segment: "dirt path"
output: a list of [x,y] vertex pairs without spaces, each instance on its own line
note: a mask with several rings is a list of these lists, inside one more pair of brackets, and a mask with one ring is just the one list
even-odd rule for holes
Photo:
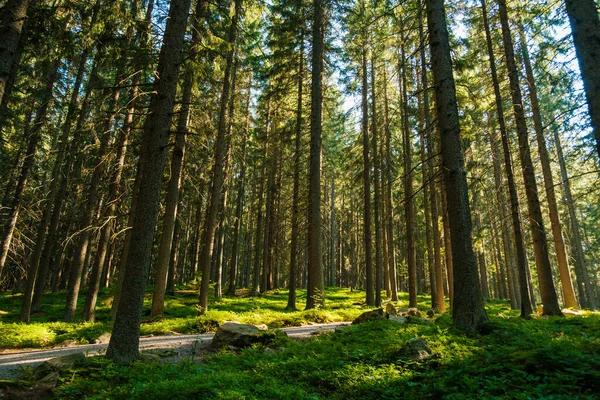
[[[88,356],[95,356],[104,354],[108,344],[92,344],[88,345],[79,345],[63,348],[54,348],[46,350],[30,350],[0,354],[0,379],[14,379],[17,374],[19,367],[26,366],[33,367],[49,359],[79,352],[83,352]],[[165,358],[174,361],[187,357],[193,357],[197,351],[207,348],[212,340],[214,333],[207,334],[162,336],[146,337],[140,339],[140,350],[154,353],[164,351]],[[301,339],[309,336],[320,330],[329,330],[348,323],[337,323],[310,325],[281,329],[293,338]]]

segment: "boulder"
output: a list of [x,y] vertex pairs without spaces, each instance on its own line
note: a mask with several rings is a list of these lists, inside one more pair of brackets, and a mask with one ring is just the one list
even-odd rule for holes
[[75,353],[59,357],[53,358],[44,362],[42,366],[50,370],[57,371],[61,371],[61,370],[74,367],[75,365],[85,361],[87,356],[82,352]]
[[401,358],[405,358],[409,359],[413,361],[423,361],[427,360],[431,358],[431,350],[425,340],[421,338],[413,338],[408,341],[400,350],[398,354]]
[[63,341],[54,347],[59,348],[72,347],[77,345],[77,343],[76,341],[71,339],[68,339]]
[[402,316],[399,316],[391,315],[388,317],[389,321],[394,322],[400,324],[404,324],[407,322],[406,317]]
[[384,309],[380,308],[375,310],[365,312],[357,317],[352,323],[353,325],[373,321],[386,319],[386,315],[383,310]]
[[99,336],[99,337],[92,341],[92,344],[105,344],[109,343],[111,336],[111,334],[107,332],[104,333]]
[[419,310],[416,308],[409,308],[406,313],[407,316],[409,316],[421,318],[421,314]]
[[391,316],[396,316],[398,312],[396,308],[393,303],[387,303],[386,306],[386,313],[390,315]]
[[238,348],[242,348],[249,347],[255,344],[267,344],[283,336],[288,336],[282,331],[266,331],[257,326],[235,322],[227,322],[219,327],[212,341],[212,349],[220,349],[229,347]]
[[52,388],[56,386],[60,377],[59,373],[56,371],[52,371],[39,380],[36,385],[37,387],[48,388]]
[[429,318],[433,318],[433,317],[435,314],[435,310],[431,309],[430,309],[428,310],[427,310],[426,314]]

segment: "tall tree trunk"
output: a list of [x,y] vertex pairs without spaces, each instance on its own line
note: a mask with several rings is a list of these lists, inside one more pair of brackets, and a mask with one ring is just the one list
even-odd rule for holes
[[240,165],[240,169],[238,177],[238,181],[236,205],[234,226],[232,250],[229,274],[229,284],[226,295],[235,296],[236,278],[238,271],[239,256],[240,234],[245,193],[246,167],[247,140],[249,132],[251,120],[250,107],[252,82],[251,77],[248,86],[248,93],[246,99],[246,113],[247,117],[242,140]]
[[322,86],[324,55],[324,6],[322,0],[313,0],[313,16],[311,89],[311,139],[310,144],[308,216],[308,280],[306,310],[325,305],[324,290],[324,283],[321,246],[321,212],[320,208],[321,190],[320,184],[321,180],[321,155],[323,90]]
[[563,189],[564,197],[569,213],[571,233],[571,244],[574,248],[575,270],[577,277],[578,291],[582,307],[593,309],[597,307],[583,250],[578,218],[575,210],[573,197],[571,192],[570,183],[565,160],[557,128],[553,129],[554,139],[556,149],[561,173],[561,184]]
[[400,37],[401,42],[400,49],[400,64],[399,72],[401,76],[402,114],[403,150],[404,182],[404,202],[406,233],[406,239],[408,274],[409,307],[417,307],[417,263],[415,225],[416,221],[414,212],[412,160],[412,144],[409,117],[407,69],[407,62],[405,54],[406,39],[403,32],[404,26],[401,20],[400,25],[401,32]]
[[[492,128],[489,134],[493,171],[497,207],[498,207],[501,232],[501,237],[497,240],[502,244],[501,248],[504,255],[504,264],[506,268],[508,284],[508,292],[511,305],[511,309],[516,310],[520,309],[520,295],[518,271],[515,266],[513,246],[516,242],[512,238],[510,230],[509,213],[508,208],[502,175],[500,150],[498,144],[496,134]],[[503,110],[502,112],[502,125],[505,132]],[[498,287],[501,288],[500,275],[498,275]],[[499,297],[503,298],[502,290],[499,290]],[[497,76],[495,73],[495,64],[494,67],[492,77]],[[508,161],[512,167],[512,161],[509,155]],[[502,258],[498,254],[497,258],[499,263]],[[499,270],[503,266],[496,264]],[[514,184],[514,178],[509,181]],[[507,159],[505,157],[505,169]],[[500,245],[496,248],[500,251]],[[518,226],[520,232],[520,223]],[[512,170],[510,174],[512,177]]]
[[391,139],[391,131],[389,125],[389,108],[387,90],[387,79],[385,65],[383,69],[384,73],[384,118],[386,167],[384,170],[386,185],[385,191],[386,193],[386,233],[387,243],[388,263],[387,267],[388,271],[388,278],[390,283],[391,301],[394,302],[398,301],[397,275],[394,236],[393,223],[393,213],[392,190],[393,181],[392,176]]
[[[435,282],[432,282],[432,300],[435,296],[436,302],[433,308],[436,311],[443,314],[446,310],[444,296],[443,269],[441,257],[441,245],[439,229],[439,217],[437,201],[435,180],[437,174],[434,173],[434,134],[431,119],[429,95],[429,78],[427,73],[425,37],[423,26],[423,17],[419,14],[419,39],[421,48],[420,55],[423,110],[423,123],[422,134],[424,138],[426,150],[426,155],[424,163],[424,174],[427,178],[424,184],[426,188],[425,192],[424,203],[429,204],[431,219],[431,225],[430,230],[433,254],[432,253],[433,262],[430,266],[434,272]],[[420,3],[424,4],[423,0]]]
[[145,122],[141,157],[143,172],[140,182],[139,196],[145,200],[139,203],[133,223],[131,243],[129,250],[128,264],[123,277],[123,290],[121,294],[111,339],[107,350],[106,357],[118,363],[129,363],[139,358],[139,328],[144,294],[148,276],[154,234],[160,199],[160,191],[168,142],[172,111],[175,98],[179,68],[188,16],[190,0],[172,0],[160,55],[154,92],[150,100],[149,114]]
[[525,68],[531,106],[532,111],[538,151],[541,163],[551,223],[551,227],[558,264],[561,283],[563,291],[565,306],[571,308],[579,308],[573,287],[567,253],[563,238],[562,229],[559,215],[550,163],[544,132],[539,103],[537,95],[537,89],[528,50],[524,31],[521,24],[520,31],[521,51]]
[[468,334],[474,334],[480,331],[488,319],[486,315],[478,282],[477,264],[473,248],[468,190],[464,168],[463,147],[461,138],[455,87],[451,61],[447,26],[443,0],[427,0],[427,12],[430,37],[431,57],[434,80],[438,122],[440,131],[442,160],[452,239],[452,253],[454,272],[454,299],[452,311],[453,324]]
[[529,213],[530,226],[532,233],[541,296],[544,309],[543,315],[562,315],[556,294],[552,277],[552,272],[548,252],[547,240],[539,201],[534,168],[531,159],[527,129],[518,75],[518,71],[516,66],[512,39],[508,19],[508,13],[505,0],[498,0],[506,63],[508,70],[513,107],[519,144],[519,152],[521,163],[521,167],[525,185]]
[[484,244],[484,239],[482,236],[482,231],[483,227],[481,213],[481,208],[479,202],[479,194],[476,188],[473,195],[473,201],[475,230],[476,230],[479,241],[479,245],[477,249],[477,253],[480,275],[480,282],[482,294],[484,301],[488,300],[490,298],[487,274],[487,268],[485,259]]
[[252,294],[257,295],[260,291],[261,281],[260,283],[261,249],[261,245],[263,228],[264,222],[263,224],[264,217],[263,212],[265,179],[264,179],[267,168],[267,159],[269,135],[271,101],[270,96],[267,100],[267,105],[265,127],[265,135],[262,154],[263,154],[263,162],[260,171],[258,198],[258,203],[256,212],[257,218],[257,223],[254,248],[254,258],[252,278]]
[[335,286],[336,276],[336,267],[335,269],[336,259],[335,257],[336,253],[336,244],[337,240],[336,235],[337,232],[336,225],[335,194],[335,179],[332,179],[331,191],[330,212],[330,246],[329,263],[330,261],[329,270],[329,286]]
[[600,21],[597,6],[594,0],[565,0],[566,9],[569,19],[574,43],[582,79],[590,116],[598,154],[600,157],[600,63],[597,61],[600,56]]
[[220,106],[216,140],[215,145],[215,161],[213,165],[211,189],[204,229],[202,252],[200,259],[202,268],[202,276],[199,299],[202,315],[208,310],[208,296],[210,280],[210,267],[212,258],[214,238],[217,225],[218,210],[224,181],[224,165],[227,152],[226,133],[228,125],[227,119],[231,93],[231,79],[234,73],[234,57],[236,48],[238,25],[238,20],[240,16],[242,4],[242,0],[235,0],[235,8],[230,27],[228,41],[230,48],[227,54],[226,65],[220,102]]
[[[111,234],[113,221],[109,218],[101,230],[95,263],[91,273],[89,286],[83,313],[83,319],[87,321],[95,321],[95,310],[103,269],[107,254],[108,246],[108,241]],[[108,116],[105,123],[103,135],[103,141],[102,145],[105,145],[104,154],[101,149],[97,164],[92,181],[96,175],[97,170],[100,177],[104,172],[105,167],[103,160],[108,153],[108,146],[113,123],[115,120],[120,95],[118,87],[123,77],[123,70],[124,66],[122,63],[117,70],[115,78],[115,86],[109,107]],[[117,194],[120,184],[120,176],[124,165],[125,157],[124,147],[120,147],[118,151],[117,165],[111,176],[111,180],[109,186],[107,213],[114,214],[116,208]],[[134,33],[131,31],[128,36],[131,37]],[[98,212],[102,208],[98,205]]]
[[445,185],[443,181],[440,181],[439,188],[441,202],[440,207],[443,225],[443,230],[444,250],[447,284],[447,290],[450,308],[453,309],[454,293],[454,283],[453,266],[452,245],[450,225],[448,213],[447,196]]
[[519,284],[521,304],[521,318],[529,318],[533,311],[532,299],[529,294],[527,275],[527,260],[521,228],[521,224],[519,212],[519,203],[516,190],[516,185],[513,174],[511,153],[509,148],[508,133],[506,129],[502,101],[494,56],[490,31],[487,15],[487,8],[485,0],[481,0],[482,9],[490,67],[494,88],[497,116],[501,135],[505,168],[508,184],[513,231],[515,240],[515,247],[517,255],[517,263],[519,279]]
[[365,252],[366,294],[366,301],[367,305],[375,305],[373,277],[371,226],[371,207],[370,178],[371,164],[370,162],[368,108],[368,81],[367,58],[365,45],[363,43],[362,48],[362,118],[363,165],[364,210],[363,228]]
[[8,0],[4,5],[1,16],[0,29],[0,102],[2,101],[5,91],[6,86],[17,50],[21,34],[22,28],[25,22],[30,1],[28,0]]
[[46,66],[46,70],[44,74],[45,86],[40,96],[39,106],[36,111],[36,115],[28,135],[28,143],[20,173],[9,208],[9,213],[6,224],[2,233],[2,241],[0,244],[0,275],[5,265],[20,209],[22,196],[26,190],[26,186],[30,171],[34,164],[37,146],[42,137],[42,129],[46,120],[48,108],[53,98],[53,92],[54,84],[58,76],[58,69],[60,64],[60,60],[56,60]]
[[[131,242],[133,224],[137,208],[139,187],[140,187],[141,171],[143,166],[141,156],[138,161],[136,173],[132,190],[129,212],[127,220],[126,231],[121,252],[121,257],[119,265],[119,272],[117,276],[116,283],[113,291],[114,297],[110,312],[111,321],[114,321],[120,301],[120,296],[123,286],[123,278],[128,265],[129,249]],[[140,93],[139,83],[141,73],[136,73],[132,80],[132,89],[130,106],[127,111],[127,115],[125,121],[124,131],[129,135],[134,126],[134,117],[137,108],[140,101],[138,97]],[[142,51],[148,50],[150,28],[154,6],[154,0],[149,0],[146,9],[145,19],[140,24],[137,34],[140,47]],[[149,64],[147,57],[137,57],[134,70],[139,72]]]
[[383,263],[382,242],[382,235],[381,212],[382,206],[380,182],[381,164],[381,156],[378,147],[378,123],[377,118],[376,95],[375,61],[373,55],[371,58],[371,79],[372,101],[372,143],[373,161],[374,201],[375,237],[375,305],[381,307],[381,283]]
[[[431,291],[431,308],[435,310],[439,309],[436,288],[436,274],[433,245],[433,236],[431,224],[431,214],[429,198],[430,187],[429,183],[432,178],[429,174],[426,145],[425,140],[425,132],[429,127],[429,119],[425,125],[425,106],[424,95],[428,91],[423,89],[423,77],[426,75],[425,52],[422,18],[419,14],[419,23],[420,43],[421,47],[420,56],[421,79],[418,83],[417,90],[420,94],[418,98],[419,119],[418,132],[419,130],[420,156],[422,166],[423,192],[423,207],[425,219],[426,248],[427,254],[427,262],[429,274],[429,280]],[[427,101],[427,107],[429,106]]]
[[180,190],[185,153],[186,141],[189,131],[190,107],[192,99],[192,91],[194,84],[194,70],[201,38],[199,27],[205,12],[206,4],[205,0],[199,0],[195,9],[192,26],[192,36],[187,68],[185,74],[181,104],[178,117],[177,131],[171,158],[170,177],[167,189],[167,196],[165,202],[165,212],[163,218],[163,226],[154,278],[154,289],[150,317],[156,317],[164,314],[164,299],[166,287],[166,281],[171,253],[175,223],[177,216]]
[[298,259],[299,247],[298,243],[299,227],[298,221],[299,211],[300,188],[301,152],[302,121],[303,91],[304,61],[304,30],[300,29],[299,36],[300,46],[300,50],[298,55],[299,63],[297,75],[297,92],[296,114],[295,127],[294,158],[293,195],[292,204],[291,227],[290,264],[289,271],[290,275],[289,280],[289,288],[288,301],[286,309],[291,310],[296,310],[296,286],[299,267]]

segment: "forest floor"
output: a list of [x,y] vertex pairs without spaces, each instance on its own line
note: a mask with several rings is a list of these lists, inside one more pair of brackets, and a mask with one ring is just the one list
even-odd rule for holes
[[[518,318],[519,311],[511,311],[505,301],[494,300],[485,304],[490,320],[487,334],[476,337],[467,337],[452,328],[450,315],[435,316],[431,321],[412,320],[402,323],[386,320],[351,326],[336,331],[324,330],[300,342],[283,337],[267,346],[260,345],[239,351],[204,352],[197,358],[197,350],[166,363],[172,353],[157,354],[127,366],[118,366],[102,357],[88,357],[83,365],[69,369],[60,374],[57,387],[35,393],[40,398],[80,399],[184,399],[195,398],[218,399],[411,399],[433,398],[462,399],[525,399],[534,398],[557,399],[597,399],[600,392],[600,313],[586,312],[574,317],[535,317],[528,321]],[[284,312],[288,292],[280,291],[257,297],[224,298],[211,304],[211,319],[217,324],[227,320],[266,324],[273,328],[286,326],[349,320],[369,309],[361,304],[365,292],[328,288],[326,294],[327,308],[321,310]],[[58,313],[49,308],[30,325],[14,323],[18,297],[0,294],[1,323],[0,339],[4,348],[61,343],[72,337],[83,343],[109,327],[99,312],[99,322],[67,325],[46,320]],[[145,320],[141,330],[160,332],[196,329],[196,333],[213,323],[195,316],[196,311],[191,301],[185,301],[187,289],[167,301],[181,305],[160,321]],[[413,361],[403,356],[402,348],[411,338],[423,338],[435,356],[423,361]],[[423,311],[429,308],[429,299],[421,295],[419,302]],[[396,307],[406,307],[407,299],[404,293]],[[22,369],[22,376],[25,380],[32,370]],[[23,397],[37,398],[22,388]]]

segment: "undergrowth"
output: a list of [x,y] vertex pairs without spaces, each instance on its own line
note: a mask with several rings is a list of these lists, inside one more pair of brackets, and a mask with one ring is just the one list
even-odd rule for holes
[[[166,364],[156,361],[135,363],[129,366],[118,366],[102,358],[91,358],[86,367],[71,372],[54,394],[60,399],[187,399],[191,398],[226,399],[415,399],[431,398],[460,399],[524,399],[535,398],[558,399],[593,399],[600,393],[600,316],[592,313],[576,318],[538,318],[528,321],[515,317],[507,317],[506,312],[493,305],[489,309],[491,315],[490,334],[469,339],[451,328],[449,316],[441,316],[435,323],[422,325],[400,325],[388,320],[348,327],[340,332],[323,334],[299,343],[290,340],[279,344],[275,352],[259,346],[238,353],[222,352],[208,357],[200,363],[189,360],[176,364]],[[423,337],[437,357],[421,363],[404,360],[398,355],[403,343],[414,337]]]

